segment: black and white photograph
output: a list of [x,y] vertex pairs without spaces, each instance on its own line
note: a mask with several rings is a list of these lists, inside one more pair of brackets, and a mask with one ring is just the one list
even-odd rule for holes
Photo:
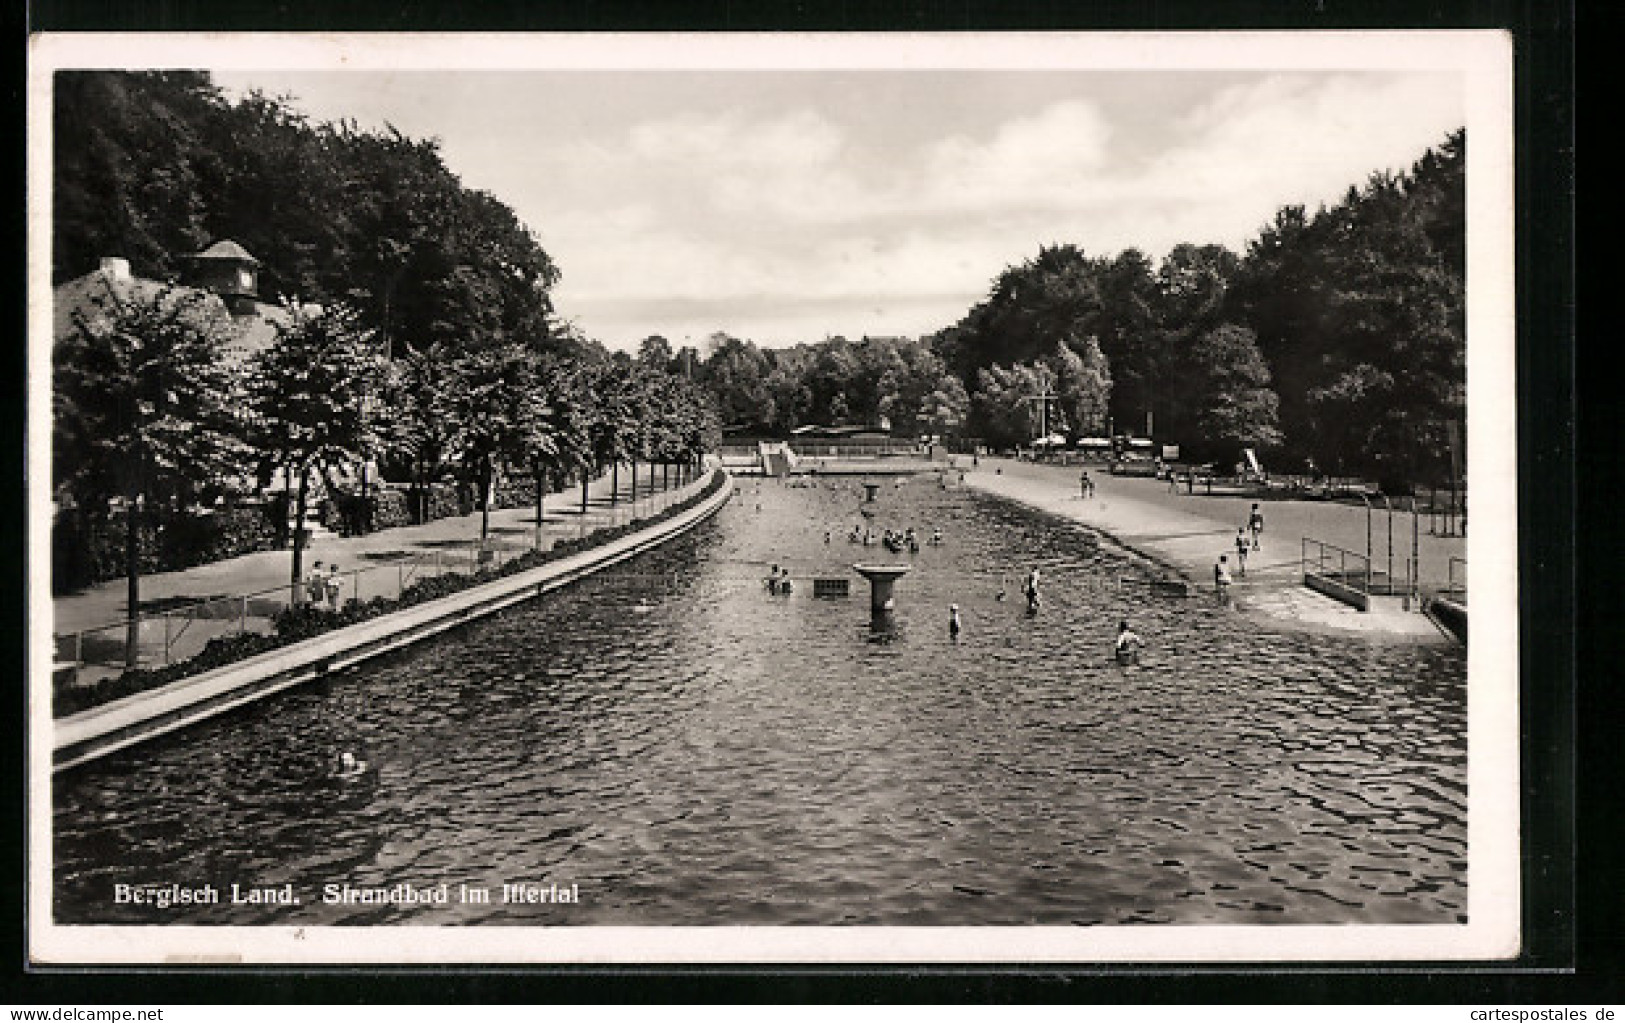
[[42,35],[32,41],[29,77],[29,955],[40,963],[1230,962],[1507,960],[1520,952],[1517,489],[1513,330],[1512,43],[1498,31],[414,37],[410,35]]

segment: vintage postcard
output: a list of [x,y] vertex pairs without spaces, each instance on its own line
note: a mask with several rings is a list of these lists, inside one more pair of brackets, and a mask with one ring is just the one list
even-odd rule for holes
[[1521,951],[1511,40],[1500,31],[689,35],[40,35],[31,40],[29,85],[29,956],[37,963],[1129,963],[1508,960]]

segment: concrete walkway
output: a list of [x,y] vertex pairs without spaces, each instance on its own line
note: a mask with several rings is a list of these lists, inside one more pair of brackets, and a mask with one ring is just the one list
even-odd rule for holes
[[[1371,611],[1363,613],[1303,586],[1301,572],[1301,541],[1305,536],[1361,553],[1366,550],[1368,516],[1364,507],[1331,502],[1214,494],[1208,497],[1199,484],[1196,494],[1170,493],[1166,480],[1112,476],[1102,468],[1089,470],[1097,489],[1094,498],[1081,498],[1078,468],[985,457],[967,474],[966,485],[1096,528],[1124,546],[1188,577],[1209,600],[1213,591],[1213,565],[1222,553],[1236,563],[1235,537],[1256,499],[1266,519],[1259,551],[1249,554],[1246,576],[1232,569],[1234,601],[1239,611],[1268,621],[1314,630],[1350,631],[1411,641],[1445,642],[1438,630],[1415,606],[1407,612],[1400,597],[1373,597]],[[1423,516],[1418,533],[1421,588],[1424,593],[1447,585],[1450,557],[1465,557],[1466,539],[1430,536]],[[1390,519],[1380,506],[1370,517],[1372,569],[1386,570]],[[1395,573],[1403,580],[1404,559],[1412,547],[1411,514],[1396,512],[1392,518]]]
[[[289,586],[292,552],[287,549],[260,552],[178,571],[142,576],[140,590],[143,611],[159,611],[217,598],[268,591]],[[316,559],[347,571],[383,563],[405,556],[439,552],[467,556],[480,537],[481,515],[478,511],[468,515],[441,519],[421,525],[392,528],[357,537],[326,536],[313,541],[303,553],[303,567],[307,572]],[[609,474],[590,483],[587,514],[582,514],[579,485],[544,499],[543,546],[584,534],[600,526],[621,523],[659,511],[671,498],[659,490],[660,472],[656,470],[656,489],[652,502],[648,496],[649,469],[640,464],[637,507],[631,505],[628,469],[622,466],[617,504],[611,505],[611,478]],[[121,578],[53,599],[53,634],[59,635],[117,624],[126,617],[126,581]],[[493,510],[490,517],[489,545],[516,551],[530,549],[536,541],[535,509],[531,507]],[[673,491],[677,490],[675,470],[671,478]]]

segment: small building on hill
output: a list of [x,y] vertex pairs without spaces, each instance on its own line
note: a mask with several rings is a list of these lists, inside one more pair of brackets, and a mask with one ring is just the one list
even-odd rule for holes
[[180,295],[205,293],[228,314],[235,330],[230,346],[232,357],[245,360],[255,353],[270,347],[277,335],[277,325],[288,323],[288,312],[281,306],[260,301],[256,288],[259,261],[235,242],[222,241],[188,257],[189,270],[186,281],[170,284],[133,275],[128,259],[114,256],[103,257],[97,270],[59,285],[53,292],[53,340],[62,340],[74,329],[75,316],[99,316],[99,306],[110,295],[120,300],[152,298],[169,289]]

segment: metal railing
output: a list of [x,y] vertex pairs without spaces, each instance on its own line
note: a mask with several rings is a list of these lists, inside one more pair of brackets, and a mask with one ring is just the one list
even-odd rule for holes
[[1371,561],[1365,555],[1304,536],[1302,541],[1301,568],[1305,576],[1313,575],[1340,583],[1368,595],[1372,593],[1372,578]]
[[601,528],[612,528],[655,516],[695,493],[708,476],[697,479],[630,500],[596,508],[571,529],[535,529],[524,539],[491,536],[485,541],[438,541],[441,549],[402,556],[324,576],[320,588],[307,579],[252,592],[192,602],[168,610],[142,613],[136,619],[55,635],[53,674],[61,684],[86,685],[121,674],[131,667],[153,669],[189,659],[202,652],[211,640],[252,633],[273,634],[277,616],[296,604],[336,610],[380,598],[392,600],[422,580],[449,575],[469,575],[483,569],[496,569],[534,550],[549,550],[564,538],[584,538]]

